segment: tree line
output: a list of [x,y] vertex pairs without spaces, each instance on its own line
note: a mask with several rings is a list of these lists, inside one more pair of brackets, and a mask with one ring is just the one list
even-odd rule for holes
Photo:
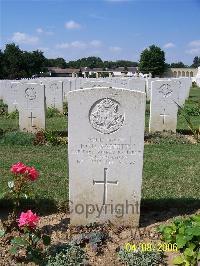
[[[79,69],[83,67],[94,68],[102,68],[103,70],[112,69],[119,67],[123,67],[125,71],[129,67],[138,67],[140,72],[147,73],[151,72],[153,76],[158,75],[162,75],[167,68],[172,67],[189,67],[181,62],[169,64],[166,64],[165,59],[165,53],[157,46],[153,45],[143,51],[141,54],[139,62],[135,62],[126,60],[110,61],[103,61],[100,57],[96,57],[92,56],[72,61],[66,62],[64,58],[49,59],[44,56],[43,52],[38,50],[29,52],[21,50],[18,45],[12,43],[6,45],[4,51],[0,51],[0,79],[12,79],[29,78],[34,75],[38,76],[47,75],[48,71],[48,67],[70,68],[74,68]],[[200,66],[200,57],[196,56],[193,61],[192,67],[196,67]]]

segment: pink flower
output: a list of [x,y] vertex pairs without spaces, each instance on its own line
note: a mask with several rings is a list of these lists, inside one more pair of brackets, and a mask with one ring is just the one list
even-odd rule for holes
[[28,227],[32,229],[35,228],[39,220],[39,215],[38,217],[35,213],[34,215],[31,210],[28,210],[25,214],[23,211],[20,215],[20,218],[16,221],[18,221],[18,226],[20,227],[24,227],[24,226]]
[[26,171],[26,167],[22,162],[18,162],[18,163],[12,165],[11,169],[10,169],[12,173],[17,175],[18,174],[24,174]]
[[26,168],[26,172],[24,173],[26,173],[29,180],[34,181],[39,177],[39,174],[37,170],[33,167],[31,167],[27,166]]

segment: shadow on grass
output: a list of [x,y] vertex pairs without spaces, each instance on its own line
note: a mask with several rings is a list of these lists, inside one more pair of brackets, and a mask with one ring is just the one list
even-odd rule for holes
[[143,199],[141,202],[141,208],[140,225],[143,226],[147,226],[154,223],[159,222],[165,221],[171,218],[182,215],[191,215],[197,211],[200,210],[200,199],[186,198],[170,198],[168,199]]
[[[46,215],[48,215],[59,212],[60,209],[64,210],[64,203],[63,206],[59,207],[56,201],[52,199],[47,199],[39,198],[34,200],[30,199],[26,200],[24,199],[20,201],[19,212],[26,211],[31,209],[32,211],[37,213],[41,216]],[[7,216],[9,213],[13,211],[14,205],[13,201],[10,199],[1,199],[0,202],[0,219],[1,219]]]
[[[177,129],[176,132],[183,135],[193,135],[193,132],[189,129]],[[196,129],[198,129],[197,127]]]
[[[179,199],[173,198],[167,199],[142,199],[141,203],[140,226],[143,227],[159,222],[167,221],[167,220],[181,215],[191,215],[200,210],[200,199],[186,198]],[[42,199],[40,198],[36,200],[22,200],[20,205],[19,212],[26,211],[30,209],[35,212],[41,216],[56,214],[60,212],[68,213],[68,204],[63,202],[60,206],[55,200],[51,199]],[[8,214],[13,211],[13,201],[6,199],[0,199],[0,219],[7,219]],[[70,222],[68,218],[63,218],[58,224],[52,225],[44,226],[44,230],[51,234],[56,228],[60,228],[61,231],[65,231],[67,228]]]

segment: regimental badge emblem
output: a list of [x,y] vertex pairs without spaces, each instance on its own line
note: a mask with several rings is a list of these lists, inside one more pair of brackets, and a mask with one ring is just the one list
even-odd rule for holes
[[113,133],[122,127],[123,123],[124,123],[125,117],[124,113],[119,102],[110,98],[103,98],[94,103],[89,112],[89,121],[93,128],[102,133],[107,134]]
[[30,100],[35,100],[36,98],[36,92],[34,88],[27,88],[25,91],[25,97]]
[[168,84],[164,84],[160,87],[159,92],[160,93],[164,95],[162,96],[166,98],[169,97],[172,93],[173,92],[170,85]]

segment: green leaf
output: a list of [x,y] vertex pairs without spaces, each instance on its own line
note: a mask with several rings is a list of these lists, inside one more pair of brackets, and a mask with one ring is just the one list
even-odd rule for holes
[[185,226],[184,225],[180,227],[178,232],[180,233],[178,234],[184,235],[185,231]]
[[16,255],[18,251],[18,247],[14,246],[12,247],[11,247],[9,251],[10,251],[11,254]]
[[196,246],[194,243],[190,243],[188,247],[189,248],[192,250],[193,250],[197,247]]
[[7,193],[6,192],[2,192],[1,194],[0,192],[0,199],[3,199],[6,195]]
[[178,265],[180,265],[184,263],[185,261],[182,255],[180,256],[178,256],[173,259],[173,264]]
[[183,235],[177,235],[176,238],[176,242],[178,250],[179,249],[184,247],[187,242],[186,237]]
[[197,255],[197,261],[200,261],[200,250]]
[[186,256],[193,257],[194,255],[194,253],[193,249],[189,248],[186,248],[184,251],[184,256]]
[[33,243],[36,244],[40,239],[37,235],[33,235],[32,238]]
[[157,227],[157,231],[161,233],[163,233],[165,228],[166,228],[166,225],[161,225]]
[[43,240],[43,244],[46,246],[50,245],[51,241],[51,240],[50,236],[46,235],[43,235],[42,238]]
[[195,222],[200,223],[200,215],[192,215],[191,217]]
[[185,261],[185,266],[191,266],[190,262],[186,260]]
[[4,237],[6,232],[4,231],[6,230],[0,230],[0,237]]
[[15,237],[15,238],[11,240],[11,244],[24,247],[25,246],[29,245],[29,242],[25,239],[21,237]]
[[196,236],[200,236],[200,227],[198,226],[194,226],[192,229],[193,235]]

